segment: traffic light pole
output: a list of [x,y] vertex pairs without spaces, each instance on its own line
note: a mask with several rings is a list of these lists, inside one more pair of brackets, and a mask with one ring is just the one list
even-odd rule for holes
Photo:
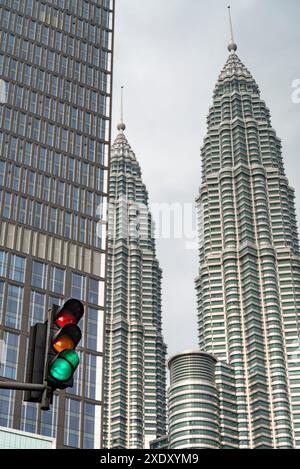
[[84,313],[84,306],[80,301],[70,297],[61,307],[55,305],[48,310],[47,319],[44,323],[37,323],[30,328],[29,346],[26,377],[26,382],[21,382],[4,380],[0,380],[0,389],[16,390],[25,391],[24,402],[40,403],[40,409],[44,411],[50,410],[50,405],[52,404],[54,391],[58,389],[62,390],[73,386],[73,375],[79,364],[79,356],[74,350],[81,339],[82,334],[80,329],[77,325]]
[[[42,399],[41,404],[41,410],[49,410],[53,392],[49,386],[46,380],[46,375],[44,371],[43,384],[28,383],[12,381],[0,381],[0,389],[18,390],[25,391],[43,391]],[[49,341],[50,329],[52,310],[48,310],[47,333],[46,345]],[[47,363],[47,357],[46,355],[44,366],[44,370],[45,370]]]
[[46,387],[44,384],[39,384],[25,383],[13,381],[0,381],[0,389],[21,390],[26,391],[30,390],[35,391],[44,391]]
[[0,389],[18,390],[25,391],[43,391],[43,393],[41,405],[41,410],[49,410],[52,396],[52,392],[50,388],[45,384],[38,384],[26,383],[11,381],[0,381]]

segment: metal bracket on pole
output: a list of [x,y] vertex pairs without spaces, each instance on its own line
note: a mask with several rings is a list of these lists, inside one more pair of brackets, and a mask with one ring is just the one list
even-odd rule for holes
[[52,403],[53,395],[53,391],[51,387],[47,386],[44,390],[41,403],[40,405],[40,409],[43,411],[47,411],[50,410],[50,404]]

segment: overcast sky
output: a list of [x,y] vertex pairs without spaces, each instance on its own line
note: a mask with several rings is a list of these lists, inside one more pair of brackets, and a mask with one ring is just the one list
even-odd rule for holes
[[[125,133],[140,163],[151,203],[194,203],[201,181],[201,167],[200,150],[206,130],[206,118],[217,78],[228,57],[229,29],[227,11],[228,0],[116,0],[116,19],[115,38],[113,139],[120,114],[120,86],[125,85],[125,121],[127,128]],[[300,77],[300,0],[232,0],[231,4],[238,54],[258,82],[264,99],[271,111],[273,125],[282,141],[286,171],[292,185],[296,188],[298,221],[300,214],[300,105],[292,102],[292,82]],[[198,266],[197,250],[187,250],[185,240],[157,240],[157,253],[163,272],[163,313],[164,333],[169,355],[197,346],[196,302],[194,284]]]

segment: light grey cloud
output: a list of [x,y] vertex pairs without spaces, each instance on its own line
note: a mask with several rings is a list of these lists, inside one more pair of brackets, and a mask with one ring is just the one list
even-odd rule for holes
[[[206,130],[206,119],[217,77],[227,58],[227,45],[229,38],[227,11],[228,0],[116,0],[116,19],[114,85],[114,131],[119,119],[119,104],[120,86],[125,85],[125,107],[126,135],[141,165],[151,202],[194,202],[201,182],[201,170],[200,149]],[[298,213],[300,214],[300,180],[298,182],[300,137],[299,127],[300,105],[292,104],[292,81],[300,77],[300,32],[299,28],[300,0],[231,0],[235,34],[240,57],[253,74],[261,88],[262,96],[271,110],[273,125],[283,142],[285,168],[291,184],[296,188]],[[163,313],[165,336],[171,354],[182,349],[197,346],[196,316],[196,301],[194,287],[194,279],[197,274],[198,252],[186,250],[184,241],[163,241],[157,241],[158,255],[164,273],[163,286]]]

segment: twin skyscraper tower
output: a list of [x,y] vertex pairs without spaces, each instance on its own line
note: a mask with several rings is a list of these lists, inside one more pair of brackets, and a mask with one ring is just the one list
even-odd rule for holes
[[[300,448],[300,378],[299,345],[300,279],[299,243],[294,201],[294,190],[290,187],[284,171],[280,142],[271,124],[270,113],[260,95],[259,87],[236,53],[237,46],[232,38],[228,48],[229,56],[216,84],[207,122],[208,128],[202,149],[202,182],[197,202],[198,219],[200,228],[199,271],[196,281],[199,339],[199,351],[184,352],[170,360],[171,381],[168,393],[168,434],[163,433],[166,423],[164,407],[165,374],[164,370],[165,346],[161,335],[160,270],[156,259],[152,229],[143,237],[120,239],[117,232],[109,243],[107,314],[107,365],[105,429],[107,447],[145,447],[153,435],[152,448]],[[124,135],[125,125],[121,124],[112,150],[110,192],[110,202],[122,201],[122,196],[128,203],[128,226],[139,202],[147,206],[148,198],[138,163]],[[111,222],[118,232],[123,218],[115,209]],[[152,223],[150,214],[146,212],[148,223]]]
[[139,164],[125,136],[125,123],[119,123],[117,137],[111,147],[112,77],[115,0],[1,0],[0,10],[0,381],[24,381],[30,326],[45,320],[48,309],[70,297],[80,300],[86,309],[82,321],[83,338],[80,347],[80,365],[76,373],[73,387],[55,394],[51,410],[43,413],[35,403],[24,401],[20,390],[0,389],[0,434],[7,428],[14,442],[37,436],[36,444],[45,444],[45,438],[58,448],[242,448],[300,448],[300,338],[299,325],[300,303],[300,252],[293,191],[285,175],[280,141],[271,125],[270,113],[251,74],[239,59],[232,33],[228,59],[218,79],[208,117],[208,128],[202,151],[202,181],[197,203],[199,226],[199,269],[196,281],[199,350],[183,352],[169,360],[170,386],[166,391],[166,347],[162,334],[161,299],[161,270],[156,256],[154,226]]

